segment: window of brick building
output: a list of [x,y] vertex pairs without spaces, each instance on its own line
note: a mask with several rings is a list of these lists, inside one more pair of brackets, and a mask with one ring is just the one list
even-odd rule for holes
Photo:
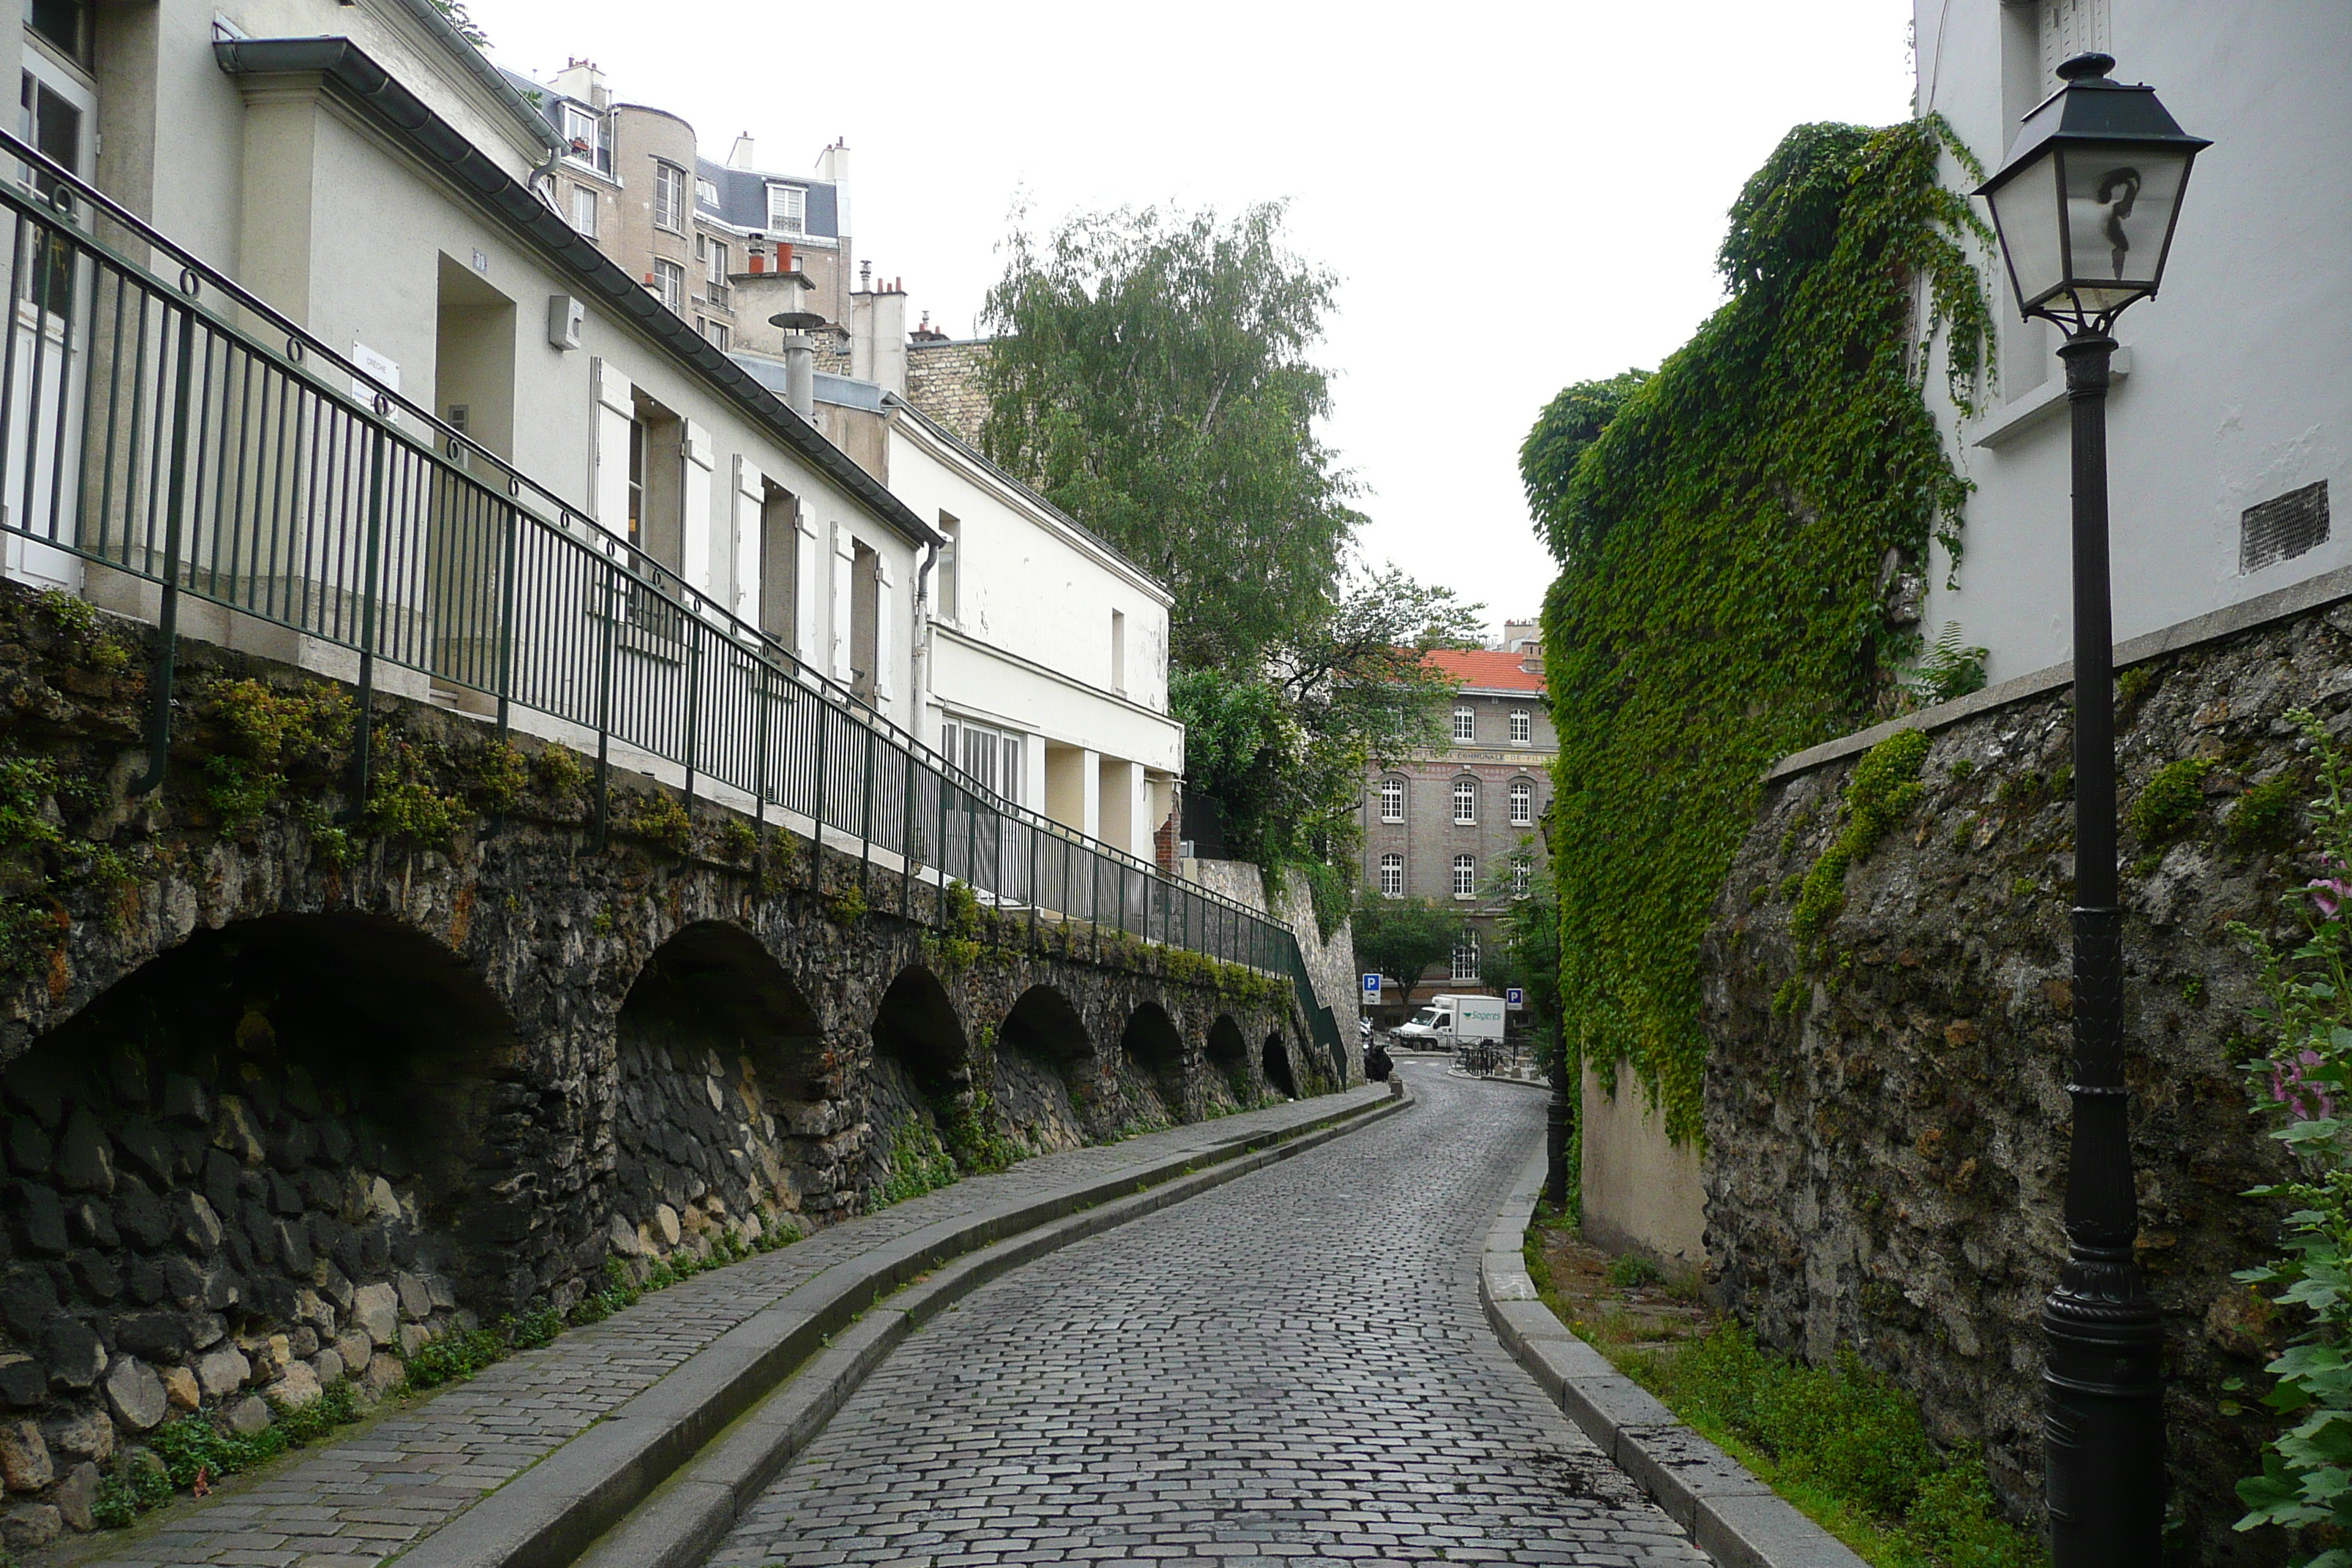
[[1389,898],[1402,898],[1404,893],[1404,862],[1402,855],[1392,853],[1381,856],[1379,867],[1379,886],[1381,896]]
[[1453,787],[1453,821],[1458,825],[1475,825],[1478,819],[1478,806],[1479,786],[1474,779],[1464,778],[1456,780]]
[[1475,856],[1458,855],[1453,858],[1453,893],[1456,899],[1475,898],[1476,890],[1476,867]]
[[1380,787],[1380,819],[1385,823],[1402,823],[1405,819],[1405,786],[1402,780],[1392,778],[1383,780]]
[[1512,826],[1531,826],[1534,820],[1533,799],[1533,786],[1531,781],[1522,779],[1513,781],[1509,787],[1509,819]]
[[685,175],[680,169],[667,163],[656,163],[655,172],[654,222],[657,226],[674,231],[683,231],[685,203],[684,197]]
[[1454,983],[1475,983],[1480,977],[1480,953],[1476,933],[1465,931],[1451,956],[1450,977]]
[[1532,715],[1526,710],[1514,710],[1509,714],[1508,730],[1510,742],[1515,745],[1529,745],[1532,741]]
[[1476,736],[1475,710],[1467,706],[1457,706],[1452,710],[1452,740],[1464,742],[1475,742]]

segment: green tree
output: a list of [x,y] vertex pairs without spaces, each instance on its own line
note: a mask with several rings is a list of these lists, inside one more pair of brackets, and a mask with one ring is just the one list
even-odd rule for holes
[[1462,917],[1454,907],[1428,900],[1374,898],[1360,900],[1354,909],[1353,940],[1360,971],[1381,973],[1410,988],[1426,969],[1451,957],[1465,928]]
[[1120,210],[1076,216],[1042,238],[1019,226],[1007,241],[1008,268],[986,298],[983,319],[997,337],[982,379],[991,403],[982,435],[986,454],[1162,580],[1174,595],[1171,656],[1176,666],[1255,679],[1267,648],[1307,637],[1331,612],[1343,555],[1362,517],[1349,503],[1357,488],[1314,431],[1329,406],[1328,374],[1307,358],[1321,336],[1335,279],[1286,247],[1281,204],[1259,204],[1226,223],[1212,211]]
[[1519,462],[1524,491],[1538,532],[1557,560],[1566,561],[1565,542],[1555,528],[1563,512],[1577,461],[1601,435],[1626,402],[1653,374],[1640,369],[1631,369],[1611,378],[1571,384],[1548,404],[1520,447]]
[[1358,816],[1368,767],[1444,744],[1444,717],[1455,682],[1426,661],[1428,652],[1471,642],[1481,607],[1463,605],[1451,590],[1418,584],[1391,567],[1350,579],[1328,614],[1264,649],[1257,673],[1241,677],[1214,667],[1179,671],[1171,680],[1171,709],[1187,726],[1187,787],[1216,802],[1231,852],[1277,876],[1284,868],[1300,868],[1313,882],[1318,916],[1327,936],[1344,916],[1362,840]]

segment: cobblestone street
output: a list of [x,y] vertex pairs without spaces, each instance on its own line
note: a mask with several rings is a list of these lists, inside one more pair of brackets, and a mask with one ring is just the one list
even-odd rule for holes
[[1115,1560],[1697,1564],[1707,1559],[1552,1406],[1497,1345],[1477,1303],[1476,1257],[1496,1206],[1541,1136],[1544,1098],[1529,1089],[1447,1078],[1434,1063],[1405,1068],[1419,1103],[1412,1111],[1038,1261],[975,1293],[898,1350],[757,1503],[710,1560],[711,1565],[1029,1563]]

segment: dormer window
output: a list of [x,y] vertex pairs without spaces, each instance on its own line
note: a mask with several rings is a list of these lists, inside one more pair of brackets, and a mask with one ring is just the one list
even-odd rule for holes
[[604,118],[578,104],[566,103],[562,106],[562,132],[567,141],[569,156],[609,176],[612,172],[612,159]]
[[771,232],[793,235],[804,234],[806,220],[806,191],[798,185],[771,184],[768,188],[769,210],[768,228]]
[[696,182],[696,199],[698,206],[716,212],[720,207],[718,188],[713,181],[698,178]]

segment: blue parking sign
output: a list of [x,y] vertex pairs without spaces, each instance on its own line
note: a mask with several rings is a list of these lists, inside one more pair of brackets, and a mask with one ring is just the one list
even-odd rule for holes
[[1377,973],[1366,973],[1361,976],[1364,994],[1377,998],[1381,990],[1381,976]]
[[1525,1004],[1525,994],[1522,987],[1507,987],[1507,1005],[1510,1007],[1517,1008],[1523,1007]]

